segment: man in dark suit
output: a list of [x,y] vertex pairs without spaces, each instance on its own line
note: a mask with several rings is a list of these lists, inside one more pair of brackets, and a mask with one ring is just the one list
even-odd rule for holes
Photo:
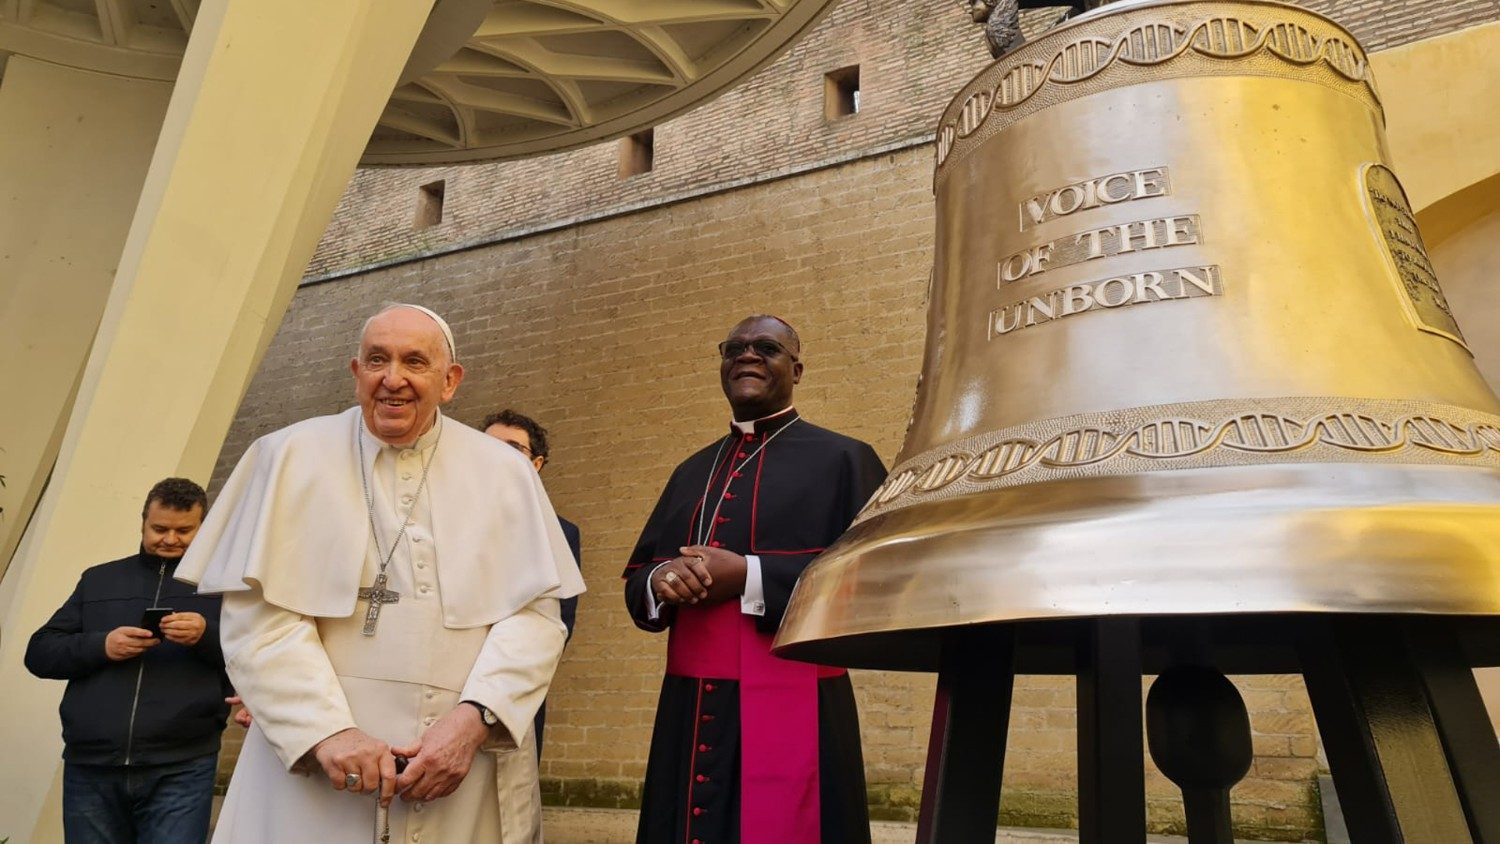
[[[537,471],[541,472],[548,459],[549,453],[546,429],[530,417],[507,408],[486,417],[480,427],[486,433],[514,447],[529,459]],[[581,570],[580,533],[578,526],[559,515],[559,521],[574,557]],[[561,600],[561,614],[570,639],[574,629],[577,609],[577,596]],[[545,701],[534,719],[538,758],[541,753],[545,715]]]

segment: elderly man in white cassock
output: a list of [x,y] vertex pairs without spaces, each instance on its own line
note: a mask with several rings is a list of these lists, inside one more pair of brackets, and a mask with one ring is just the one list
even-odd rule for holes
[[582,593],[583,583],[538,475],[516,449],[443,416],[439,406],[452,398],[463,377],[450,329],[437,314],[416,305],[392,305],[367,320],[351,367],[359,405],[337,415],[308,419],[252,443],[229,479],[176,576],[223,595],[221,638],[229,675],[255,720],[244,742],[213,841],[360,844],[383,840],[451,844],[479,841],[526,842],[540,840],[540,819],[521,805],[537,784],[497,782],[497,755],[514,751],[545,695],[566,640],[558,600]]

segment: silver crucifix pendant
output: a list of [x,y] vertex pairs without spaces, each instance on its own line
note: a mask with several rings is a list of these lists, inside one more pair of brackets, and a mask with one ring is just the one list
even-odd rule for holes
[[374,636],[383,604],[394,604],[399,601],[400,594],[394,591],[386,589],[387,577],[384,572],[380,572],[375,579],[372,586],[358,589],[357,599],[369,601],[362,633],[366,636]]

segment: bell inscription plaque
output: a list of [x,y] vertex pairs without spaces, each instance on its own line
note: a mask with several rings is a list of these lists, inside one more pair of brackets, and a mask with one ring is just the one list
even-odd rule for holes
[[1365,168],[1363,176],[1372,215],[1396,270],[1396,276],[1409,315],[1418,328],[1446,337],[1468,348],[1439,284],[1404,192],[1392,171],[1383,165],[1373,164]]

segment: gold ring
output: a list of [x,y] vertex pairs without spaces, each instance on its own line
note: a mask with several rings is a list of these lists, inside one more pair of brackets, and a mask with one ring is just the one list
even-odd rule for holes
[[675,583],[679,578],[675,571],[669,571],[662,578],[663,582],[668,583]]

